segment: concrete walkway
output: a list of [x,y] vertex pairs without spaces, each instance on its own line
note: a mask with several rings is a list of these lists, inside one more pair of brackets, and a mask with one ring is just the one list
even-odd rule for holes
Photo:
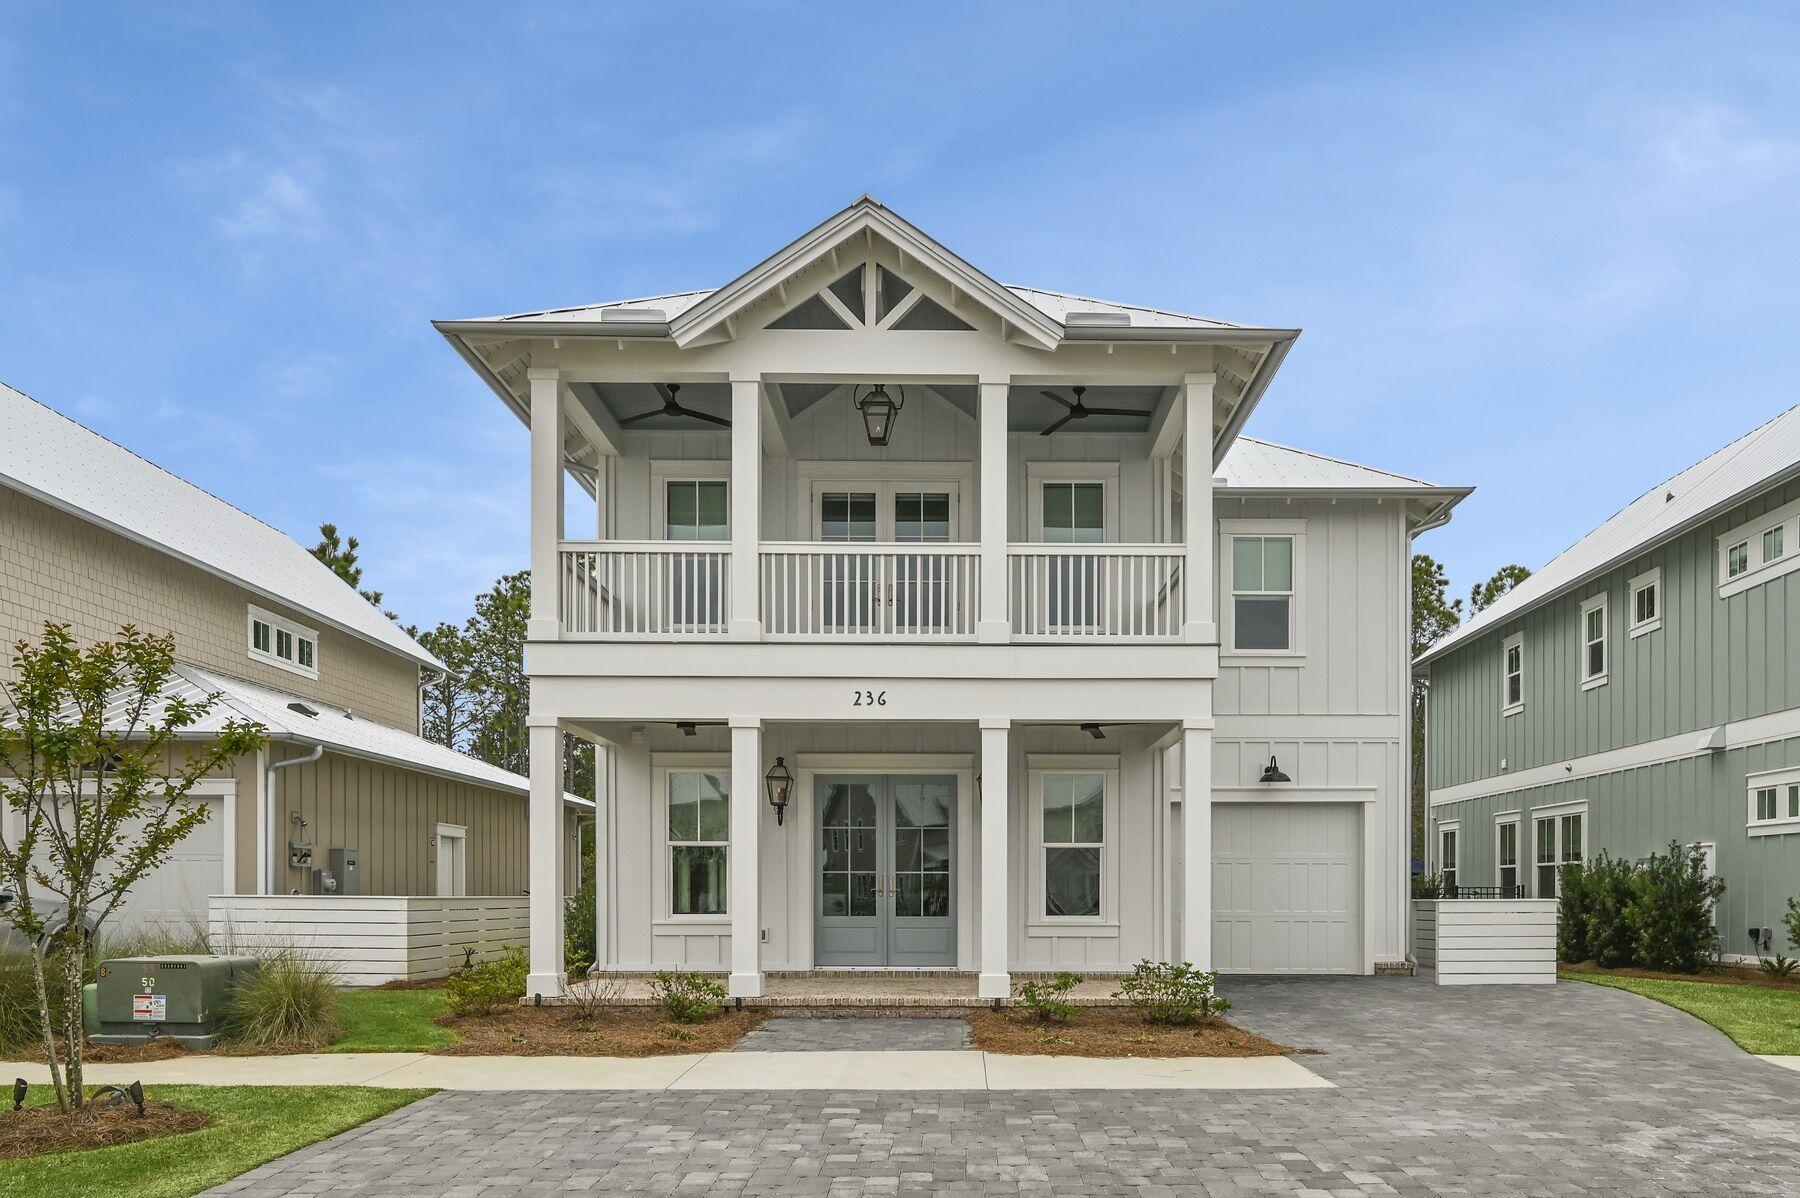
[[1762,1055],[1760,1059],[1784,1068],[1800,1072],[1800,1055]]
[[[1073,1057],[1012,1056],[968,1050],[910,1051],[740,1051],[641,1058],[442,1056],[414,1053],[290,1055],[266,1057],[197,1056],[133,1064],[92,1064],[84,1072],[89,1085],[142,1081],[147,1085],[334,1085],[486,1092],[515,1091],[785,1091],[845,1089],[873,1092],[925,1091],[1134,1090],[1272,1090],[1333,1088],[1333,1084],[1288,1057],[1099,1060]],[[47,1085],[49,1072],[40,1064],[0,1064],[0,1071]]]

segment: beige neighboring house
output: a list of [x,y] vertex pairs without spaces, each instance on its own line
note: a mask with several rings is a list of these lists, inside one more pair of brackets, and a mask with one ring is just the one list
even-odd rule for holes
[[[528,886],[526,779],[421,737],[420,688],[442,665],[292,538],[7,386],[0,389],[0,680],[12,681],[12,644],[39,637],[46,620],[67,624],[83,644],[112,637],[124,623],[175,638],[179,677],[171,689],[222,696],[211,719],[252,719],[269,729],[271,745],[203,786],[214,815],[180,846],[171,861],[136,889],[119,924],[203,925],[211,895],[521,896]],[[569,852],[592,804],[566,799],[563,839]]]

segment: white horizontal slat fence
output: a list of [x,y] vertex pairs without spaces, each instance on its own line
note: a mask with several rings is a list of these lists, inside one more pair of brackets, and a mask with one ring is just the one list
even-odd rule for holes
[[262,896],[212,896],[209,901],[209,939],[214,952],[259,954],[290,949],[331,967],[342,985],[358,986],[441,977],[468,960],[492,960],[509,946],[527,944],[529,932],[529,899],[522,896],[350,896],[270,895]]

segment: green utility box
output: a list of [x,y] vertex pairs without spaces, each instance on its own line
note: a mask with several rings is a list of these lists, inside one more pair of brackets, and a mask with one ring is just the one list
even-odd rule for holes
[[95,1044],[137,1044],[160,1038],[171,1038],[191,1049],[208,1050],[216,1045],[218,1019],[233,988],[254,976],[259,962],[250,957],[196,955],[128,958],[103,961],[96,982],[97,1030],[90,1038]]

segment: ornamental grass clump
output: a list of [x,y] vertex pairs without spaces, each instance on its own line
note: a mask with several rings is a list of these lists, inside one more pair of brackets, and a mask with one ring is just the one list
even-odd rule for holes
[[1231,1007],[1230,1001],[1216,993],[1217,972],[1197,969],[1190,963],[1155,962],[1145,959],[1138,963],[1131,974],[1123,979],[1113,997],[1126,999],[1148,1023],[1170,1025],[1188,1024],[1209,1019]]
[[727,989],[700,973],[663,971],[657,974],[652,983],[652,991],[672,1021],[684,1024],[705,1022],[716,1015],[727,998]]
[[343,1035],[336,976],[328,965],[298,950],[287,949],[262,958],[255,973],[234,988],[223,1009],[220,1021],[220,1034],[233,1045],[266,1049],[315,1050],[329,1046]]

